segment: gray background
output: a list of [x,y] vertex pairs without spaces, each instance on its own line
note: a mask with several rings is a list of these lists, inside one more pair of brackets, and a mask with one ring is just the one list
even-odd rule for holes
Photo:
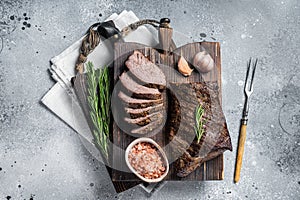
[[[99,1],[95,0],[83,1],[48,1],[44,0],[28,1],[12,1],[0,0],[0,6],[0,146],[0,200],[10,196],[14,199],[141,199],[148,198],[141,188],[135,188],[118,195],[114,191],[104,167],[87,152],[74,132],[40,104],[39,100],[54,83],[49,77],[47,70],[49,66],[49,59],[58,54],[80,37],[92,23],[102,20],[113,12],[119,12],[124,9],[132,10],[141,18],[154,18],[169,17],[175,30],[179,31],[196,41],[203,39],[212,42],[214,38],[221,43],[223,90],[223,107],[231,134],[234,151],[225,153],[225,181],[167,183],[161,191],[152,195],[150,199],[300,199],[300,101],[299,58],[300,2],[295,0],[255,1],[142,1]],[[250,117],[241,180],[239,184],[232,184],[233,177],[235,154],[243,97],[242,86],[245,74],[246,62],[250,56],[259,58],[259,66],[255,82],[255,91],[250,103]],[[14,20],[9,18],[15,14]]]

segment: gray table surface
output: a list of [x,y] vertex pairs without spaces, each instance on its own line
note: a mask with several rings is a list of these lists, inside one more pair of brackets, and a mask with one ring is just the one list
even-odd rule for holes
[[[6,199],[10,196],[14,199],[177,199],[300,199],[300,65],[300,36],[300,2],[296,0],[254,1],[149,1],[99,1],[95,0],[85,1],[72,0],[68,1],[26,0],[0,0],[0,180],[0,199]],[[211,41],[215,39],[221,43],[222,58],[223,108],[231,134],[234,151],[225,153],[225,181],[187,182],[168,182],[160,191],[148,197],[141,188],[135,188],[120,194],[116,194],[104,167],[87,152],[76,134],[66,125],[39,103],[40,99],[54,84],[47,71],[50,58],[58,54],[80,37],[93,22],[102,20],[114,12],[120,12],[125,9],[132,10],[141,18],[153,18],[170,17],[173,28],[196,41]],[[237,184],[232,183],[240,117],[243,99],[242,87],[245,74],[246,62],[250,56],[258,57],[259,61],[253,97],[250,101],[250,116],[241,181]]]

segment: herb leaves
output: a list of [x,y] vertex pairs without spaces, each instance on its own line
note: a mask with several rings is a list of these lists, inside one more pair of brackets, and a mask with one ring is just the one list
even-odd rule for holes
[[201,104],[199,104],[196,109],[195,116],[196,124],[194,130],[195,128],[196,140],[197,138],[197,143],[199,143],[203,134],[205,130],[204,127],[205,122],[206,124],[206,120],[203,119],[204,111],[205,111]]
[[94,129],[92,132],[94,139],[95,145],[100,149],[103,156],[108,160],[108,143],[109,135],[110,113],[110,97],[111,99],[110,90],[109,68],[106,66],[102,69],[95,70],[92,62],[88,62],[86,65],[87,73],[88,103],[91,110],[90,112],[90,116],[94,125]]

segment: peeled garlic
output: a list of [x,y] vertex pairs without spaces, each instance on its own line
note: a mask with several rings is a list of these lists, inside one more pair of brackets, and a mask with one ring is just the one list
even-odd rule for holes
[[197,71],[204,73],[206,73],[212,70],[214,66],[214,62],[211,56],[205,51],[201,51],[195,55],[193,60],[193,64]]
[[182,75],[187,76],[191,75],[191,74],[193,70],[193,69],[190,68],[187,62],[183,56],[181,56],[178,62],[178,70]]

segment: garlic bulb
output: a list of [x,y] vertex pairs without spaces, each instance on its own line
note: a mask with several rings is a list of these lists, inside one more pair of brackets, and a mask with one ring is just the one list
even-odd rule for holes
[[178,62],[178,70],[182,75],[187,76],[191,75],[191,74],[193,70],[193,69],[190,68],[187,62],[183,56],[181,56]]
[[201,51],[195,55],[193,60],[193,64],[197,71],[204,73],[206,73],[210,71],[214,68],[214,62],[211,56],[205,51]]

